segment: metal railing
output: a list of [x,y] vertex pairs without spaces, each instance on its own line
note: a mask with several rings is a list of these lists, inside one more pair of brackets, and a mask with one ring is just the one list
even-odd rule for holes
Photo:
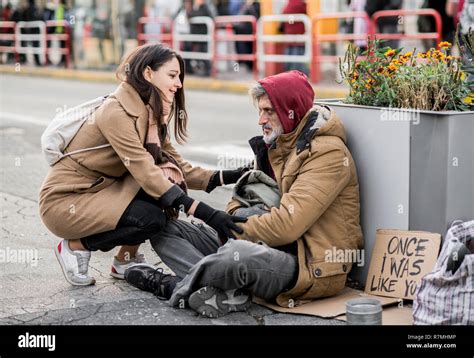
[[[67,69],[70,65],[71,47],[71,36],[70,25],[68,21],[64,20],[50,20],[45,22],[46,32],[46,42],[47,50],[46,50],[48,61],[52,55],[58,54],[65,57],[65,66]],[[52,46],[54,42],[58,42],[60,47],[54,47]],[[55,32],[48,33],[48,28],[54,28]],[[56,32],[59,27],[62,28],[64,32]]]
[[[158,17],[153,18],[147,17],[142,17],[138,19],[137,30],[137,37],[138,45],[142,45],[147,43],[160,42],[165,43],[172,47],[173,41],[173,27],[174,23],[170,18]],[[159,32],[153,32],[153,26],[156,26]]]
[[[310,64],[312,57],[312,26],[310,18],[306,15],[302,14],[286,14],[282,15],[269,15],[261,16],[257,24],[257,57],[260,76],[265,75],[265,62],[278,62],[283,63],[290,62],[305,63]],[[264,33],[264,29],[265,25],[272,22],[301,22],[304,24],[305,30],[304,34],[293,35],[277,34],[268,35]],[[292,55],[270,54],[265,54],[265,43],[284,43],[288,44],[297,43],[304,43],[305,51],[305,55]]]
[[16,22],[10,21],[0,21],[0,53],[10,53],[14,54],[16,62],[18,62],[18,53],[16,50],[16,36],[15,32]]
[[[402,9],[404,10],[383,10],[375,12],[372,16],[373,32],[377,39],[390,40],[402,40],[425,39],[435,39],[438,43],[442,41],[442,21],[440,13],[433,9],[414,9],[408,10]],[[405,33],[381,33],[377,32],[378,19],[386,17],[395,17],[399,18],[407,16],[429,16],[434,17],[436,32],[411,34]]]
[[321,34],[317,32],[313,36],[314,55],[312,63],[311,80],[316,83],[320,81],[321,75],[320,63],[325,61],[328,62],[338,62],[340,56],[334,55],[321,55],[321,44],[323,43],[362,40],[367,40],[368,35],[373,33],[372,23],[366,12],[340,12],[336,13],[331,13],[317,14],[313,16],[313,28],[318,29],[320,22],[330,19],[330,20],[337,19],[353,19],[360,18],[364,20],[366,25],[366,32],[359,34],[352,33],[338,34]]
[[[253,75],[256,80],[258,76],[256,48],[256,32],[257,20],[254,16],[248,15],[243,15],[239,16],[219,16],[214,18],[215,26],[215,36],[214,38],[216,49],[219,42],[252,42],[252,53],[248,54],[220,54],[216,51],[214,54],[212,66],[212,76],[216,78],[217,70],[217,62],[222,60],[231,61],[249,61],[253,62]],[[252,34],[235,34],[232,25],[235,24],[244,24],[246,23],[250,23],[252,30]],[[225,28],[227,33],[223,34],[218,33],[218,28]]]
[[[15,32],[15,51],[20,54],[32,54],[40,56],[44,59],[43,64],[45,64],[47,60],[46,27],[45,22],[41,21],[21,21],[16,23]],[[39,33],[29,33],[24,31],[35,31],[36,28]]]
[[[180,55],[185,59],[206,60],[212,61],[214,54],[215,49],[214,34],[215,27],[214,22],[211,17],[205,17],[197,16],[189,19],[190,25],[197,24],[202,24],[206,25],[207,30],[207,34],[183,34],[179,33],[175,30],[173,30],[173,47],[175,51],[179,51]],[[180,47],[182,42],[197,43],[207,43],[207,51],[182,51]]]

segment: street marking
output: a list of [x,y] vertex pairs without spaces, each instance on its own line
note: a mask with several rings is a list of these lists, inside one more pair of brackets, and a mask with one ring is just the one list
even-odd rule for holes
[[15,113],[7,112],[0,112],[0,117],[2,121],[7,120],[11,120],[16,121],[33,124],[44,126],[46,127],[50,122],[50,120],[45,119],[27,115],[23,115]]

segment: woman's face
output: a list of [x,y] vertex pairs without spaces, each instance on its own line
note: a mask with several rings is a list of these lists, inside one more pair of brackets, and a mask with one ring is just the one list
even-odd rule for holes
[[179,77],[180,73],[180,67],[178,59],[174,56],[171,60],[165,63],[154,72],[150,67],[145,68],[144,75],[145,79],[159,89],[163,94],[165,98],[163,98],[163,104],[165,112],[165,115],[169,114],[169,109],[171,105],[174,101],[175,95],[178,89],[182,87],[182,85]]

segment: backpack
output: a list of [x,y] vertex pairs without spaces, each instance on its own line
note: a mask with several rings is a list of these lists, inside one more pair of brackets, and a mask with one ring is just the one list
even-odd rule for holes
[[106,144],[94,147],[77,150],[64,154],[64,151],[75,136],[83,124],[88,120],[93,121],[95,112],[105,101],[108,96],[102,96],[79,105],[57,114],[44,131],[41,138],[41,143],[42,151],[49,165],[52,166],[63,158],[70,155],[92,150],[99,149],[111,146],[110,144]]

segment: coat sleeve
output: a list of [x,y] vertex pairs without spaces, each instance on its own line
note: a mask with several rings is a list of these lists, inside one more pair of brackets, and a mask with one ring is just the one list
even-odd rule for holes
[[227,205],[226,209],[225,209],[228,214],[233,215],[236,210],[242,207],[242,204],[238,201],[235,199],[231,198],[231,199]]
[[303,164],[289,191],[282,196],[279,208],[272,208],[270,213],[259,216],[251,216],[246,223],[240,224],[245,233],[237,236],[238,238],[253,241],[262,241],[272,247],[284,245],[294,242],[302,236],[326,210],[349,182],[351,177],[350,166],[345,164],[345,154],[343,149],[335,146],[331,146],[321,153],[313,153]]
[[[105,113],[96,120],[97,125],[103,135],[111,145],[114,150],[120,158],[127,169],[144,191],[157,200],[166,192],[174,185],[164,176],[163,170],[154,164],[154,160],[151,154],[144,148],[137,131],[134,118],[129,116],[120,108],[115,108],[110,106]],[[163,203],[165,205],[170,205],[170,203]],[[170,200],[175,199],[168,196]]]
[[168,139],[163,146],[163,149],[172,156],[173,156],[183,169],[187,184],[189,189],[200,190],[206,190],[210,179],[214,172],[213,170],[207,170],[200,167],[194,167],[181,156],[172,145]]

